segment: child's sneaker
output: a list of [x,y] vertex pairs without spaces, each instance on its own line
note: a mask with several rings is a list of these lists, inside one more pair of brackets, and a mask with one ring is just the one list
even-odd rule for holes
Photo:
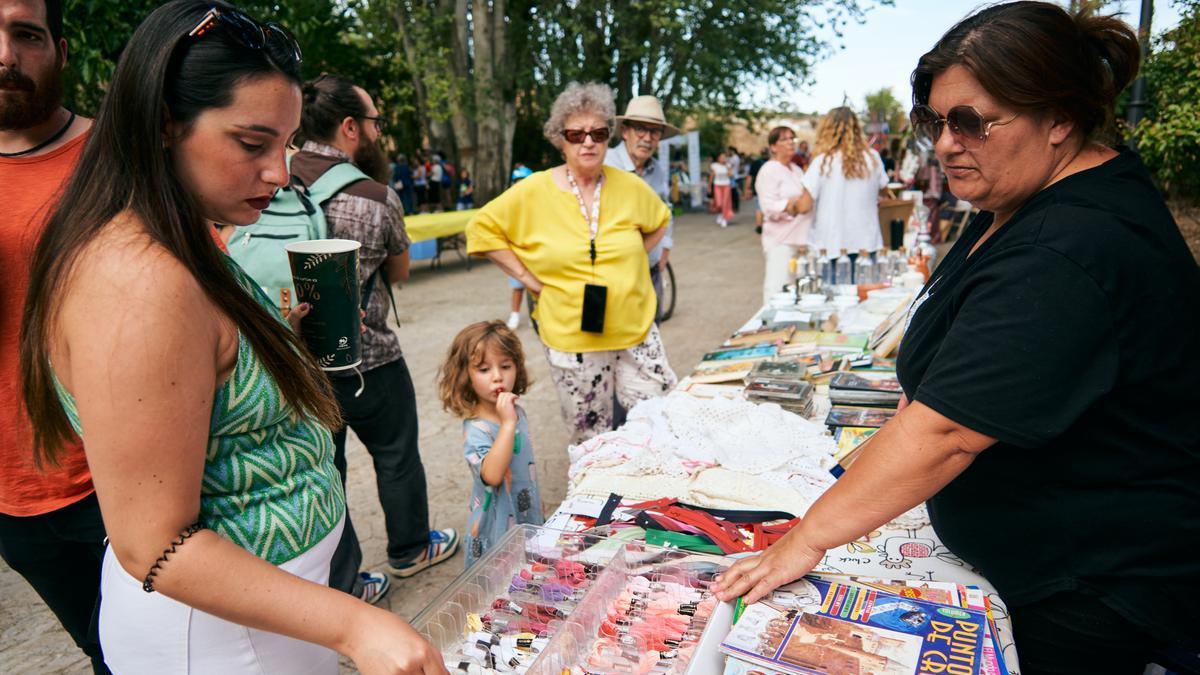
[[430,530],[429,544],[422,554],[413,560],[405,563],[390,563],[390,570],[392,574],[403,578],[410,577],[431,566],[452,558],[458,548],[460,541],[457,533],[452,527],[439,530]]
[[359,573],[359,581],[361,585],[361,590],[359,594],[360,599],[369,604],[375,605],[387,594],[390,589],[390,580],[388,576],[382,573],[368,572],[364,571]]
[[520,321],[520,312],[511,312],[506,322],[506,326],[511,330],[515,330],[519,327]]

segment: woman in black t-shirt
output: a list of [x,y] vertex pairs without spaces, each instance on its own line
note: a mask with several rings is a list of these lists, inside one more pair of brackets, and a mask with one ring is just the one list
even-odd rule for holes
[[763,555],[739,562],[719,581],[721,599],[747,594],[751,602],[811,569],[829,549],[851,542],[926,499],[937,534],[951,550],[981,571],[996,587],[1010,610],[1022,672],[1140,673],[1158,648],[1197,642],[1192,606],[1200,593],[1200,562],[1190,551],[1200,537],[1200,396],[1194,382],[1200,381],[1200,273],[1165,205],[1136,156],[1094,141],[1110,120],[1113,101],[1138,70],[1139,50],[1132,30],[1112,17],[1073,15],[1049,3],[1020,2],[986,8],[956,25],[920,61],[914,73],[913,131],[931,141],[955,195],[983,209],[931,278],[912,308],[897,368],[909,404],[867,443],[858,461],[809,511],[800,525]]

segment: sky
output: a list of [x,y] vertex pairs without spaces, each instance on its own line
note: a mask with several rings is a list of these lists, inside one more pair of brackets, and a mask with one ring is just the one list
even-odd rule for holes
[[[845,49],[831,49],[827,58],[819,62],[814,69],[814,84],[798,89],[794,96],[792,109],[801,112],[823,112],[843,104],[843,97],[848,96],[849,105],[856,109],[864,108],[865,93],[889,86],[898,100],[907,107],[912,99],[908,79],[919,57],[931,48],[939,37],[955,23],[981,4],[980,0],[894,0],[894,7],[875,7],[869,11],[863,24],[851,24],[844,29],[841,43]],[[1179,23],[1179,10],[1168,0],[1154,0],[1153,31],[1155,35]],[[1140,10],[1140,0],[1124,0],[1114,6],[1124,12],[1124,19],[1136,29]],[[835,45],[837,39],[830,31],[823,37]]]

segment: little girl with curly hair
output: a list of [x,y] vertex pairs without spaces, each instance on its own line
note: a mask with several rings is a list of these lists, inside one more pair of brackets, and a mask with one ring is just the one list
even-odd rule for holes
[[439,373],[439,394],[445,409],[463,418],[464,454],[474,478],[465,544],[467,566],[473,565],[514,524],[542,525],[544,519],[538,486],[536,466],[525,413],[517,403],[529,384],[521,341],[502,321],[474,323],[461,331],[454,340]]

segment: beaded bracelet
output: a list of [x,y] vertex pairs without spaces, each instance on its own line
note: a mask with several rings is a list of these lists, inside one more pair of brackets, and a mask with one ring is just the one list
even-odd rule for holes
[[150,569],[143,582],[143,590],[147,593],[151,593],[155,592],[153,585],[154,579],[161,567],[167,560],[169,555],[174,553],[185,541],[197,532],[205,527],[197,521],[186,528],[170,545],[155,562]]

